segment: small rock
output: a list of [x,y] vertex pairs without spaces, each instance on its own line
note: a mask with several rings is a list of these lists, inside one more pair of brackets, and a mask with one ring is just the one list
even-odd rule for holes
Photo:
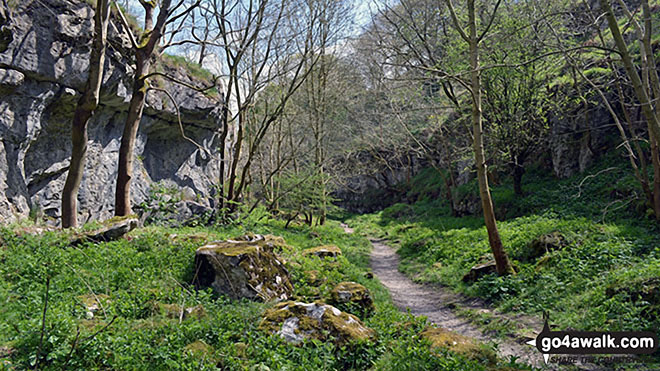
[[341,251],[337,246],[331,245],[325,245],[303,250],[303,256],[314,255],[318,256],[319,258],[323,258],[330,257],[335,258],[343,253]]
[[265,312],[264,317],[258,327],[264,331],[278,334],[286,341],[293,344],[298,344],[304,340],[312,338],[324,341],[332,340],[337,344],[343,344],[358,340],[374,340],[376,336],[375,331],[364,326],[362,322],[354,315],[344,312],[330,305],[321,302],[307,303],[289,301],[280,303]]
[[309,284],[309,285],[316,286],[320,285],[327,280],[324,278],[320,278],[319,275],[319,271],[317,270],[309,270],[303,272],[306,280]]
[[95,294],[97,295],[90,294],[78,296],[78,300],[82,303],[86,310],[86,318],[89,320],[93,319],[96,314],[98,310],[110,303],[109,296],[104,294]]
[[187,319],[192,317],[198,319],[200,319],[206,316],[206,311],[202,305],[198,305],[191,307],[183,307],[178,304],[154,303],[154,310],[158,313],[165,315],[165,317],[172,319]]
[[373,273],[370,271],[369,271],[364,274],[365,279],[366,278],[369,279],[373,279],[374,277]]
[[238,343],[234,343],[234,347],[238,356],[242,358],[247,358],[247,356],[248,344],[246,344],[242,342],[236,342]]
[[462,279],[463,282],[468,283],[475,282],[480,278],[486,275],[497,272],[495,260],[489,262],[477,265],[471,268],[470,270]]
[[340,304],[352,303],[358,306],[362,315],[367,315],[373,312],[374,308],[372,297],[368,289],[362,285],[354,282],[340,282],[331,292],[331,299],[333,304],[342,305]]

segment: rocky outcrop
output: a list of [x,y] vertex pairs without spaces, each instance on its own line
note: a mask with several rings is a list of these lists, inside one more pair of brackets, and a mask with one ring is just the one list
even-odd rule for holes
[[266,243],[228,240],[208,244],[197,249],[195,259],[196,274],[195,283],[197,287],[210,287],[218,294],[223,294],[235,299],[244,298],[263,301],[276,300],[285,300],[292,296],[293,288],[287,270],[275,254],[272,246]]
[[[584,171],[592,164],[595,159],[609,149],[617,145],[609,142],[611,138],[617,138],[611,115],[604,106],[599,104],[585,109],[581,107],[571,112],[566,112],[560,115],[550,115],[550,133],[548,146],[550,151],[552,166],[555,175],[560,178],[565,178]],[[619,104],[611,104],[617,109]],[[611,101],[616,102],[616,98]]]
[[[340,168],[347,169],[346,179],[338,184],[338,187],[332,196],[338,199],[337,204],[342,207],[354,213],[369,213],[383,209],[395,203],[404,201],[405,195],[398,186],[408,181],[418,173],[423,167],[428,166],[423,159],[412,153],[405,155],[397,154],[384,150],[376,156],[371,151],[363,151],[356,153],[349,164],[341,164]],[[382,159],[388,159],[386,164]],[[336,160],[341,162],[346,160]]]
[[344,344],[354,341],[375,339],[376,334],[374,330],[366,327],[356,316],[341,311],[333,306],[319,302],[307,303],[289,301],[281,303],[266,311],[259,328],[265,331],[278,334],[286,341],[293,344],[298,344],[306,339],[315,339],[323,341],[331,340],[338,344]]
[[[8,24],[0,25],[3,33],[8,29],[12,35],[5,51],[0,48],[0,126],[0,216],[5,222],[27,216],[31,209],[41,209],[46,216],[58,219],[60,211],[60,198],[70,158],[70,126],[77,99],[86,80],[93,23],[93,10],[87,2],[64,0],[44,0],[37,2],[15,2]],[[217,97],[206,95],[164,79],[153,79],[151,84],[167,89],[178,103],[186,136],[192,138],[201,148],[181,136],[175,107],[166,95],[150,90],[137,138],[134,177],[131,188],[133,201],[136,205],[145,200],[152,184],[159,182],[182,188],[189,187],[202,205],[209,206],[214,180],[218,174],[218,141],[221,103]],[[120,23],[113,18],[109,27],[109,47],[107,51],[100,104],[89,124],[89,137],[86,167],[79,195],[80,221],[106,219],[113,214],[114,192],[119,145],[130,97],[132,72],[128,41]],[[183,67],[173,67],[161,62],[156,68],[192,85],[205,85]]]

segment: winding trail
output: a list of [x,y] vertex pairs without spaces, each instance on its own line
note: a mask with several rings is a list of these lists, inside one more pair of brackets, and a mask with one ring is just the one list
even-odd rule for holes
[[[493,343],[497,344],[496,350],[501,359],[508,360],[512,356],[521,362],[542,370],[603,370],[608,369],[597,365],[579,362],[567,367],[551,363],[545,364],[542,354],[525,342],[534,338],[544,325],[540,319],[527,316],[495,313],[480,299],[465,297],[439,285],[417,284],[398,270],[400,260],[396,251],[381,240],[368,238],[373,247],[370,259],[370,263],[373,273],[389,291],[393,302],[400,310],[405,311],[409,309],[412,314],[418,316],[426,316],[433,324],[466,336],[474,338],[484,343]],[[516,338],[512,336],[504,337],[495,337],[485,332],[465,318],[458,316],[455,311],[457,306],[481,312],[487,312],[507,320],[511,325],[520,328],[533,330],[533,334],[527,334]],[[355,231],[346,224],[340,223],[346,233],[351,234]],[[638,364],[640,370],[650,370],[646,367]]]

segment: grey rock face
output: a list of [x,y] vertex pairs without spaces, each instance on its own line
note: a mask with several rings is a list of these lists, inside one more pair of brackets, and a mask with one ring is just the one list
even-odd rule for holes
[[[87,3],[64,0],[43,0],[39,2],[22,3],[12,10],[8,25],[1,26],[11,31],[11,41],[4,52],[0,52],[0,192],[0,221],[6,222],[27,216],[31,208],[40,209],[49,217],[60,218],[61,193],[70,161],[70,126],[77,99],[86,80],[93,24],[93,10]],[[164,93],[150,90],[138,134],[135,152],[134,173],[131,188],[133,204],[137,205],[148,197],[148,190],[154,182],[166,180],[194,195],[203,205],[211,203],[214,180],[218,178],[219,157],[218,150],[220,100],[163,79],[151,83],[168,90],[179,105],[184,133],[200,145],[202,149],[182,137],[174,105]],[[107,218],[113,214],[114,192],[119,147],[131,90],[132,73],[128,41],[119,22],[111,18],[100,105],[88,125],[89,139],[86,165],[79,195],[79,218],[81,222]],[[192,85],[204,85],[187,74],[185,70],[160,65],[162,71]]]
[[553,169],[556,176],[560,178],[565,178],[584,171],[594,160],[600,154],[609,148],[608,143],[608,136],[613,130],[611,116],[603,106],[599,105],[591,109],[586,113],[567,113],[568,118],[556,117],[551,117],[551,130],[549,144]]

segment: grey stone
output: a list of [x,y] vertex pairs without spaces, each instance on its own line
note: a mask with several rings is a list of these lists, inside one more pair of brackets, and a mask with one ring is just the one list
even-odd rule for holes
[[123,236],[138,226],[138,219],[129,217],[116,220],[110,220],[106,222],[106,224],[97,230],[86,234],[73,240],[70,244],[75,245],[88,241],[97,242],[105,242],[115,240]]
[[470,269],[470,270],[462,279],[463,282],[469,283],[477,281],[480,278],[486,275],[498,272],[497,271],[496,264],[494,260],[485,263],[476,265]]

